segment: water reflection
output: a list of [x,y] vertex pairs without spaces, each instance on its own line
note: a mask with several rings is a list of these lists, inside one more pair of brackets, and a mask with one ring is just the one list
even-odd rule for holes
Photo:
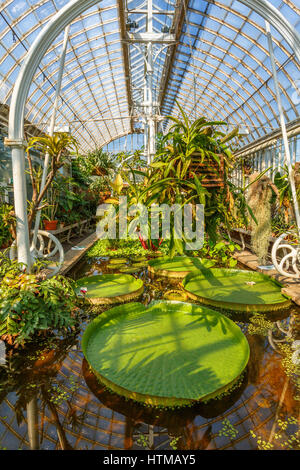
[[[250,429],[260,434],[267,442],[270,438],[275,443],[275,419],[279,417],[297,416],[298,405],[294,398],[293,388],[285,374],[279,354],[271,349],[266,338],[259,335],[248,335],[251,352],[247,371],[240,386],[223,399],[175,411],[159,410],[129,401],[107,391],[97,380],[87,365],[80,348],[80,336],[86,325],[83,321],[82,331],[77,331],[65,338],[45,338],[24,350],[8,351],[6,364],[0,366],[0,449],[139,449],[143,448],[160,449],[256,449],[258,444],[249,436]],[[170,289],[170,283],[162,281],[149,282],[146,271],[142,270],[136,274],[146,280],[146,289],[142,301],[146,303],[154,297],[159,299],[165,290]],[[239,433],[235,438],[220,434],[224,419],[228,419]],[[88,271],[105,271],[105,262],[96,266],[84,265],[76,276],[87,275]]]

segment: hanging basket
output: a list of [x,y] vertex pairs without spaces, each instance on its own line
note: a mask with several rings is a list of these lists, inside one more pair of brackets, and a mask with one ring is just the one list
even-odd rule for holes
[[192,178],[192,173],[196,174],[197,177],[201,179],[201,183],[203,187],[210,188],[224,188],[224,158],[222,155],[218,155],[220,160],[220,165],[214,159],[207,160],[201,163],[201,154],[195,151],[192,155],[191,162],[189,168],[189,178]]

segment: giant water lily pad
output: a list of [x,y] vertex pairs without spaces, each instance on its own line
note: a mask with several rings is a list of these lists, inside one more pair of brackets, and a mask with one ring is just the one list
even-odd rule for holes
[[184,256],[177,256],[173,258],[164,257],[153,259],[148,262],[148,269],[150,273],[160,276],[171,278],[182,279],[188,274],[192,272],[212,267],[214,264],[214,262],[210,260]]
[[240,328],[231,320],[219,313],[208,308],[188,303],[176,302],[154,301],[146,307],[140,303],[132,303],[112,308],[99,316],[89,324],[83,335],[82,344],[84,355],[101,382],[116,393],[135,400],[156,406],[179,406],[189,404],[195,401],[212,398],[232,387],[246,366],[249,358],[249,345]]
[[90,276],[79,279],[76,283],[76,290],[77,294],[81,294],[87,289],[86,293],[83,294],[93,303],[98,304],[111,304],[124,302],[136,299],[140,296],[143,291],[143,281],[128,274],[102,274],[104,275]]
[[225,309],[237,311],[256,312],[273,311],[288,307],[291,303],[290,299],[281,293],[282,285],[268,276],[258,272],[217,268],[202,271],[196,275],[190,274],[184,279],[183,285],[190,298],[197,300],[208,305],[220,307]]

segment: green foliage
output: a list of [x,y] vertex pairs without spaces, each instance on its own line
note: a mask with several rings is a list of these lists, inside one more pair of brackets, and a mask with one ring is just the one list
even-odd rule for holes
[[171,440],[170,438],[170,446],[173,450],[177,450],[178,447],[177,446],[179,439],[180,441],[180,436],[175,437],[177,436],[171,437],[170,435]]
[[47,152],[51,159],[52,170],[55,163],[59,164],[59,167],[63,166],[67,158],[72,154],[77,154],[78,148],[76,140],[69,133],[57,132],[51,136],[47,135],[43,137],[34,137],[30,139],[26,150],[28,153],[31,149],[39,152],[44,156]]
[[256,313],[250,318],[250,322],[248,325],[248,333],[254,335],[258,335],[267,336],[269,331],[274,329],[274,323],[267,319],[266,315],[258,313]]
[[0,336],[11,344],[21,344],[30,339],[39,331],[51,329],[61,331],[67,328],[74,326],[76,321],[76,296],[73,289],[73,283],[67,279],[61,276],[56,276],[49,279],[42,279],[38,274],[28,274],[20,272],[20,265],[15,262],[11,262],[3,257],[0,267],[1,273],[0,298]]
[[4,245],[8,245],[12,242],[14,230],[15,229],[16,219],[14,214],[14,210],[13,206],[6,204],[2,204],[4,205],[0,205],[0,249]]
[[223,436],[228,437],[232,440],[236,438],[239,432],[231,423],[226,417],[222,422],[223,427],[221,429],[218,433],[219,438],[220,437]]
[[148,437],[142,434],[139,434],[139,435],[136,441],[137,445],[138,445],[145,448],[149,448],[149,441]]
[[[110,256],[111,257],[132,257],[143,256],[146,254],[151,256],[152,252],[150,250],[146,252],[138,240],[124,239],[116,240],[112,240],[105,239],[101,240],[98,240],[89,250],[86,255],[89,258]],[[167,243],[161,243],[160,250],[163,254],[167,254],[168,250]]]
[[284,369],[285,373],[291,380],[294,386],[295,393],[294,398],[295,400],[300,401],[300,364],[297,364],[292,361],[293,349],[291,343],[287,342],[288,343],[284,343],[278,344],[278,348],[281,354],[282,354],[282,358],[281,362]]
[[[292,416],[285,418],[278,418],[276,423],[279,429],[274,435],[272,441],[265,441],[261,436],[257,434],[252,430],[250,430],[250,436],[257,441],[258,450],[272,450],[275,446],[280,449],[289,450],[299,450],[300,446],[300,433],[298,427],[298,422],[296,418]],[[292,432],[293,428],[295,430]]]
[[74,163],[74,167],[76,172],[88,178],[93,175],[103,176],[108,175],[116,168],[115,158],[109,153],[105,152],[101,149],[96,149],[90,152],[86,155],[80,155]]
[[215,265],[219,267],[234,268],[237,264],[237,260],[233,258],[233,254],[235,250],[239,250],[241,249],[239,245],[232,242],[228,242],[222,241],[215,243],[210,239],[204,241],[202,249],[195,253],[193,253],[201,258],[207,258],[215,262]]
[[191,123],[177,101],[181,116],[181,120],[171,116],[167,117],[175,123],[170,127],[169,131],[159,142],[160,150],[151,166],[163,173],[159,176],[168,177],[176,177],[182,179],[186,177],[188,169],[190,165],[192,156],[194,152],[200,153],[199,164],[206,160],[217,162],[220,166],[220,153],[224,156],[226,162],[229,166],[232,155],[229,149],[225,144],[237,135],[238,130],[225,137],[225,133],[215,131],[215,126],[226,126],[226,123],[222,121],[207,121],[205,117],[200,118]]
[[[29,168],[29,173],[33,191],[31,204],[29,205],[28,222],[30,228],[32,224],[37,211],[47,207],[49,204],[44,202],[47,191],[51,191],[52,184],[60,168],[69,163],[70,159],[70,156],[78,153],[77,141],[70,134],[58,132],[53,134],[53,136],[48,135],[31,138],[26,149]],[[40,190],[41,176],[41,170],[35,170],[32,161],[30,153],[31,150],[35,150],[45,157],[47,154],[49,157],[49,170],[46,177],[45,184],[42,190]],[[52,209],[56,207],[56,202],[50,201]]]

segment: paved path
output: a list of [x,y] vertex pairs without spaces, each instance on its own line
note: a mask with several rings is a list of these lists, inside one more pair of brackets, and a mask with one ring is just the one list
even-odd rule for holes
[[94,232],[86,238],[79,242],[77,246],[84,247],[84,249],[82,250],[75,250],[69,249],[65,254],[65,259],[59,274],[64,275],[81,259],[88,250],[95,242],[97,238],[96,232]]

